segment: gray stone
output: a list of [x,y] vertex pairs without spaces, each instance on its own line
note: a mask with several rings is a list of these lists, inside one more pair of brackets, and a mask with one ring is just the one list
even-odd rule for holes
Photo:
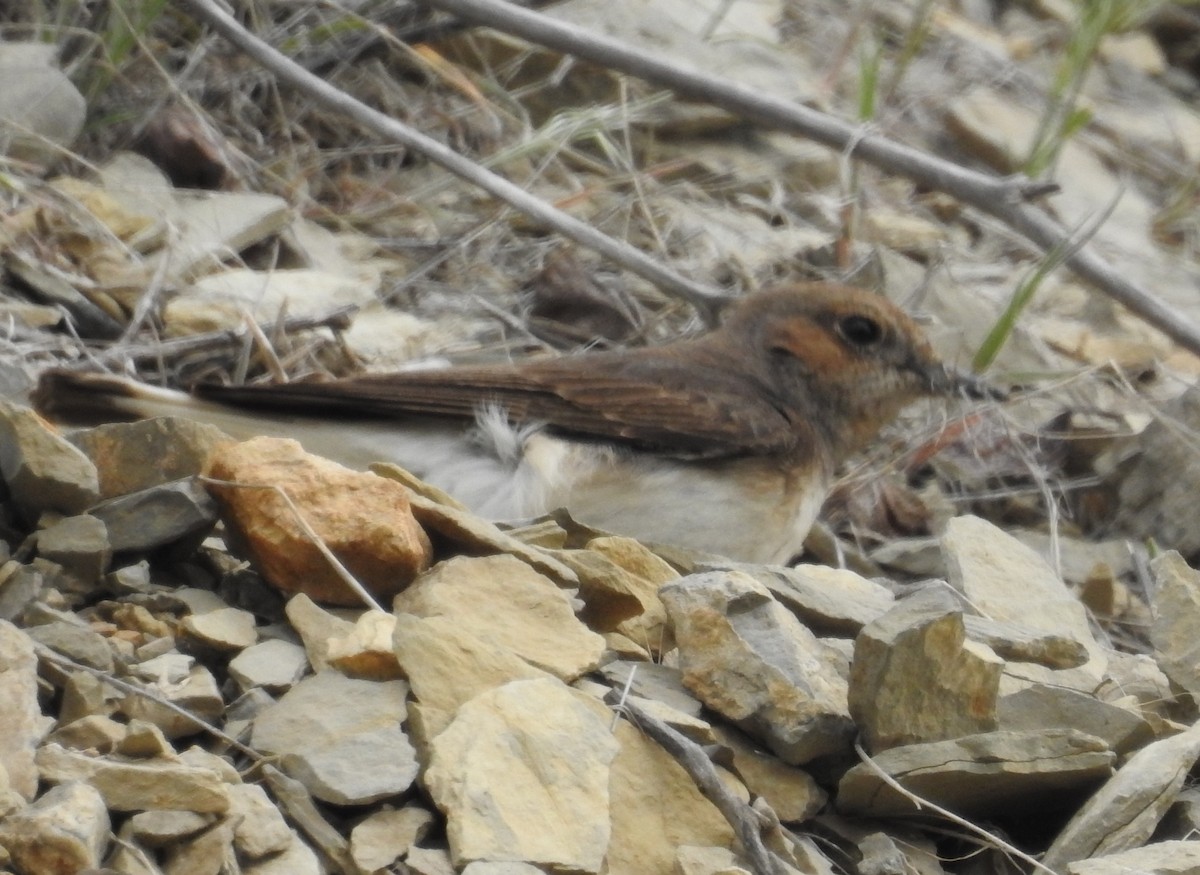
[[105,638],[81,623],[62,621],[57,621],[29,627],[26,631],[30,638],[51,650],[76,662],[110,674],[114,668],[113,652]]
[[[178,683],[156,683],[143,685],[157,698],[161,698],[208,722],[215,722],[224,712],[224,701],[214,677],[208,669],[199,665],[193,667],[186,678]],[[122,712],[132,719],[140,719],[157,725],[168,738],[181,738],[201,731],[194,721],[159,703],[149,696],[127,694],[121,705]]]
[[29,519],[34,520],[47,511],[70,515],[82,512],[95,503],[99,493],[97,473],[90,460],[63,438],[50,430],[32,410],[0,400],[0,473],[8,487],[13,499]]
[[163,847],[183,839],[189,838],[210,827],[215,821],[214,815],[188,811],[163,809],[155,809],[136,814],[130,818],[128,822],[133,838],[149,847]]
[[[1100,739],[1071,730],[1041,730],[1033,732],[994,732],[948,740],[893,748],[873,757],[874,764],[911,793],[968,817],[1004,818],[1018,812],[1025,816],[1037,805],[1052,810],[1096,786],[1111,774],[1114,755]],[[916,803],[883,780],[874,768],[862,763],[849,769],[838,784],[837,807],[846,814],[887,817],[917,813]]]
[[256,784],[240,784],[229,787],[231,807],[228,815],[234,822],[234,846],[245,859],[252,861],[287,850],[293,839],[292,832],[279,810],[272,802],[263,788]]
[[195,479],[190,478],[148,488],[138,492],[110,499],[91,507],[90,513],[104,522],[107,528],[109,541],[114,552],[146,552],[182,541],[199,543],[216,524],[218,518],[216,502]]
[[112,552],[105,525],[101,520],[87,513],[62,519],[37,533],[37,548],[40,556],[57,563],[84,581],[97,581],[105,573],[111,560]]
[[1070,863],[1066,868],[1067,875],[1141,875],[1193,875],[1200,870],[1200,841],[1164,841],[1125,851],[1091,858]]
[[228,668],[230,675],[244,692],[260,686],[271,692],[280,692],[291,688],[303,677],[308,668],[308,660],[304,647],[279,639],[271,639],[253,645],[243,650],[229,662]]
[[1043,863],[1053,870],[1062,871],[1069,864],[1089,858],[1125,851],[1143,844],[1151,835],[1181,790],[1184,782],[1200,754],[1200,724],[1178,735],[1146,746],[1129,758],[1115,775],[1080,808],[1058,835],[1043,857]]
[[326,671],[303,680],[255,719],[251,745],[262,752],[284,756],[287,772],[302,782],[316,798],[336,804],[365,804],[405,792],[418,774],[414,750],[400,727],[406,716],[407,684],[401,681],[374,682],[347,678],[333,671]]
[[790,610],[816,634],[852,637],[864,626],[890,609],[895,599],[889,590],[849,570],[813,565],[798,565],[790,568],[771,566],[732,566],[745,571],[765,586],[779,602]]
[[1188,565],[1177,551],[1167,551],[1150,562],[1156,585],[1153,595],[1154,620],[1150,632],[1158,664],[1171,680],[1196,697],[1200,692],[1200,636],[1196,632],[1195,618],[1200,612],[1200,574]]
[[180,628],[193,640],[209,648],[224,652],[241,651],[257,642],[257,621],[253,614],[242,609],[230,607],[201,613],[194,613],[184,618]]
[[768,745],[785,762],[798,765],[823,755],[842,753],[849,750],[855,730],[848,711],[846,683],[834,667],[840,656],[816,638],[793,614],[773,599],[765,587],[741,571],[694,574],[662,587],[661,596],[675,627],[685,685],[704,703]]
[[41,594],[44,584],[43,575],[36,569],[28,565],[9,560],[0,567],[0,619],[10,621],[20,617],[27,607]]
[[1118,755],[1124,755],[1141,747],[1153,739],[1153,730],[1141,714],[1129,708],[1101,701],[1092,696],[1072,690],[1044,684],[1037,684],[1031,687],[1003,697],[997,702],[997,714],[1000,728],[1006,730],[1031,730],[1055,728],[1072,728],[1103,739]]

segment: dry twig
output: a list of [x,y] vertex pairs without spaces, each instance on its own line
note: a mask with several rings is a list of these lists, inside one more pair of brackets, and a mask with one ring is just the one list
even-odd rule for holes
[[[678,95],[712,104],[751,121],[800,135],[935,190],[942,191],[1002,221],[1047,252],[1068,242],[1069,233],[1029,200],[1056,190],[1056,186],[1021,176],[999,177],[966,168],[878,135],[829,114],[699,71],[685,68],[617,41],[500,0],[417,0],[428,6],[671,89]],[[1118,273],[1090,247],[1084,246],[1070,254],[1065,261],[1077,274],[1194,353],[1200,354],[1200,328],[1178,311]]]
[[514,184],[464,157],[443,144],[364,104],[305,69],[249,32],[213,0],[186,0],[186,4],[197,16],[282,81],[302,91],[330,110],[345,115],[368,130],[422,154],[430,161],[475,185],[516,209],[544,228],[555,231],[604,256],[662,289],[687,301],[710,323],[715,322],[716,313],[728,297],[716,289],[688,280],[626,243],[607,236],[595,228],[557,209]]
[[715,767],[701,748],[664,722],[650,715],[636,705],[623,699],[615,692],[609,696],[614,702],[637,726],[666,750],[687,772],[703,795],[714,804],[734,829],[756,875],[783,875],[790,868],[764,844],[761,832],[763,821],[759,813],[736,797],[723,783]]

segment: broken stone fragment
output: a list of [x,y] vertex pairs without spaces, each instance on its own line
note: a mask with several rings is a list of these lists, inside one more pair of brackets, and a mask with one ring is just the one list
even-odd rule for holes
[[99,495],[98,477],[95,467],[85,455],[54,431],[31,409],[0,401],[0,473],[13,500],[28,520],[36,520],[43,512],[52,511],[66,515],[82,513],[95,503]]
[[848,711],[846,683],[834,667],[840,657],[802,625],[793,614],[773,599],[768,590],[748,575],[737,571],[696,574],[663,586],[660,594],[675,627],[685,686],[705,704],[763,742],[784,761],[798,766],[822,755],[843,753],[849,749],[855,730]]
[[258,438],[217,448],[210,460],[207,475],[224,483],[208,485],[219,504],[231,538],[271,585],[288,594],[302,592],[319,602],[363,607],[362,600],[335,570],[297,518],[298,513],[318,538],[377,601],[390,599],[429,565],[432,550],[428,537],[413,518],[404,486],[384,478],[352,470],[305,452],[296,441],[273,438]]
[[1111,774],[1114,755],[1100,739],[1072,730],[1050,730],[1029,732],[992,732],[949,740],[891,748],[873,758],[875,768],[863,763],[847,771],[838,785],[837,806],[843,813],[883,817],[916,813],[916,803],[884,781],[875,769],[880,769],[910,792],[965,816],[998,818],[1024,816],[1040,805],[1051,811],[1096,787]]
[[90,508],[89,513],[105,523],[110,546],[115,553],[146,553],[174,544],[198,545],[214,526],[218,519],[216,503],[194,477],[145,488],[140,491],[108,499]]
[[574,614],[569,596],[551,580],[513,556],[501,555],[479,558],[459,557],[439,563],[394,599],[394,611],[422,617],[446,616],[464,631],[509,650],[532,665],[568,682],[597,667],[606,644],[601,636],[588,629]]
[[99,867],[109,843],[110,822],[104,799],[96,789],[83,781],[70,781],[47,791],[29,806],[4,818],[0,823],[0,847],[7,851],[19,871],[31,873],[77,872]]
[[849,684],[849,708],[872,754],[900,745],[937,741],[996,729],[996,702],[1003,661],[988,648],[966,639],[963,615],[957,600],[941,588],[925,588],[896,603],[887,613],[863,627],[856,640]]

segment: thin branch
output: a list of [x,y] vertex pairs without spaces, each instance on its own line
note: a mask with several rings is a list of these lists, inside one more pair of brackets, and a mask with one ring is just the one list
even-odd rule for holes
[[[721,813],[734,829],[756,875],[782,875],[788,871],[787,865],[764,844],[761,833],[763,821],[758,812],[735,796],[724,784],[711,761],[700,747],[664,722],[652,716],[636,705],[627,701],[618,701],[614,704],[629,717],[633,723],[666,750],[690,776],[700,791]],[[619,699],[615,691],[606,698]]]
[[308,71],[249,32],[213,0],[183,0],[193,13],[282,81],[302,91],[327,109],[345,115],[364,128],[422,154],[430,161],[475,185],[519,211],[534,222],[604,256],[662,289],[687,301],[710,323],[715,321],[716,313],[729,298],[718,290],[686,279],[625,242],[609,237],[591,226],[555,208],[516,185],[458,154],[443,144],[364,104]]
[[865,750],[859,741],[855,741],[855,750],[861,761],[884,782],[895,791],[913,803],[919,811],[927,809],[982,838],[988,843],[1032,866],[1036,870],[1047,875],[1060,875],[1023,851],[994,834],[953,813],[947,809],[917,795],[900,784],[895,777],[886,772]]
[[[1022,176],[1000,177],[966,168],[870,132],[858,126],[812,108],[699,71],[683,67],[615,40],[500,0],[416,0],[434,8],[668,88],[679,96],[716,105],[742,118],[776,129],[793,132],[931,189],[942,191],[1002,221],[1046,251],[1062,245],[1070,236],[1058,223],[1028,201],[1058,187]],[[1200,355],[1200,326],[1146,290],[1122,276],[1088,246],[1072,253],[1065,262],[1080,276],[1191,351]]]

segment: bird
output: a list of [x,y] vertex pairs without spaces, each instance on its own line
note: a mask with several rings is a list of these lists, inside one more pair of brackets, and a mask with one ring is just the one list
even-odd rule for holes
[[396,463],[492,520],[526,519],[563,507],[585,525],[649,542],[722,555],[735,561],[783,565],[798,554],[842,463],[865,447],[909,402],[932,396],[996,397],[996,389],[938,359],[917,322],[879,294],[831,282],[787,283],[733,299],[715,330],[656,346],[585,352],[505,363],[358,375],[340,379],[236,386],[202,382],[189,392],[159,388],[104,374],[57,369],[43,373],[34,398],[38,408],[52,417],[84,410],[128,417],[182,416],[212,423],[238,439],[267,434],[296,438],[309,451],[360,469],[379,461]]

